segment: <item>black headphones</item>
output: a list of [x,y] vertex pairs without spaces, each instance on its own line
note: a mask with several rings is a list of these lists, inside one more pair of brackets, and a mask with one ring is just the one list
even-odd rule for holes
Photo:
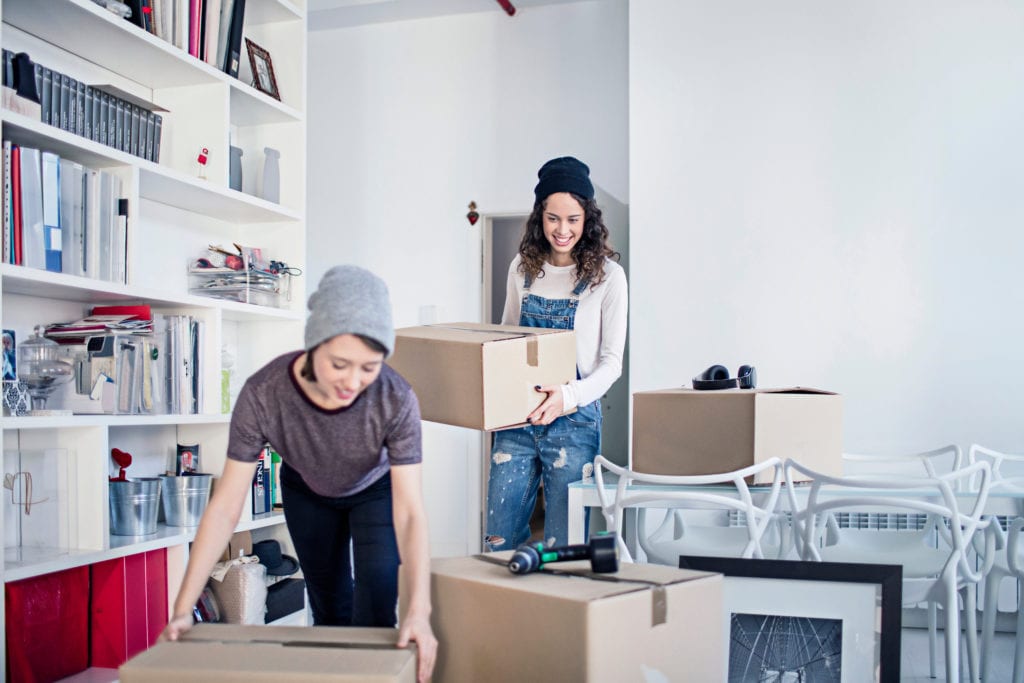
[[728,369],[721,365],[713,365],[692,380],[694,390],[715,390],[731,388],[752,389],[756,387],[756,370],[753,366],[747,365],[740,366],[736,378],[730,378]]

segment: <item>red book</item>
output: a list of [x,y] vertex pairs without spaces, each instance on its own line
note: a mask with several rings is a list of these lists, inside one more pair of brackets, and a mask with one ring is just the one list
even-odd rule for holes
[[12,223],[12,242],[13,250],[11,262],[18,265],[22,265],[22,219],[20,165],[20,148],[15,144],[12,148],[11,174],[12,188],[13,218]]
[[201,29],[200,28],[200,17],[202,0],[189,0],[189,42],[188,53],[194,57],[199,58],[199,46]]
[[147,305],[110,305],[106,306],[94,306],[90,314],[92,316],[121,315],[133,315],[140,320],[152,320],[151,306]]

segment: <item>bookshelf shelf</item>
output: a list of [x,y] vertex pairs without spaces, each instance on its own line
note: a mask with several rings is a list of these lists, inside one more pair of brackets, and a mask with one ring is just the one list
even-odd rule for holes
[[227,76],[210,66],[118,17],[89,0],[4,0],[3,5],[3,21],[46,42],[54,44],[95,64],[151,88],[164,88],[201,85],[223,81]]
[[[6,530],[0,558],[2,584],[166,548],[168,577],[180,577],[197,529],[159,526],[156,534],[140,537],[111,537],[107,479],[118,471],[109,454],[114,447],[136,454],[131,478],[172,468],[176,444],[201,444],[201,470],[219,475],[226,457],[230,415],[221,413],[222,369],[240,386],[246,378],[278,354],[301,347],[307,281],[302,276],[291,279],[291,300],[277,308],[191,295],[186,267],[215,244],[261,248],[264,256],[304,269],[306,262],[306,133],[307,13],[305,0],[246,0],[243,33],[271,54],[283,101],[270,97],[250,85],[248,55],[242,40],[240,81],[88,0],[0,0],[0,43],[5,50],[28,53],[35,62],[87,85],[109,84],[129,97],[163,106],[160,163],[152,162],[0,107],[2,138],[21,148],[54,154],[70,163],[72,179],[78,163],[85,188],[92,182],[84,171],[121,185],[110,198],[128,200],[127,226],[120,224],[124,267],[110,272],[125,279],[119,283],[0,262],[0,322],[22,342],[36,325],[83,318],[94,304],[148,304],[156,314],[191,316],[204,324],[194,353],[199,370],[197,394],[205,398],[199,414],[0,417],[0,430],[8,473],[31,468],[38,490],[58,491],[47,504],[32,507],[31,525],[19,525],[15,506],[0,506],[0,526]],[[280,204],[257,197],[266,146],[280,151]],[[286,538],[283,512],[250,515],[247,505],[237,529]],[[243,149],[243,192],[229,188],[229,144]],[[22,460],[22,452],[63,451],[60,459]],[[209,148],[206,178],[197,177],[196,154]],[[72,248],[83,259],[86,234],[80,221]],[[0,628],[0,667],[7,661],[5,629],[13,626],[5,620]],[[74,398],[74,385],[67,385],[71,394],[55,395],[48,407],[62,409],[61,399]],[[96,220],[88,216],[84,192],[75,198],[86,222]],[[169,580],[168,600],[173,602],[177,586]],[[71,677],[87,681],[90,670]],[[43,542],[67,547],[37,547]]]

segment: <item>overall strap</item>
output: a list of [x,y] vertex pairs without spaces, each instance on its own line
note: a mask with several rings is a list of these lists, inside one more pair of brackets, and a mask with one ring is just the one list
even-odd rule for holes
[[580,296],[590,283],[589,277],[580,281],[574,289],[572,293],[575,297]]

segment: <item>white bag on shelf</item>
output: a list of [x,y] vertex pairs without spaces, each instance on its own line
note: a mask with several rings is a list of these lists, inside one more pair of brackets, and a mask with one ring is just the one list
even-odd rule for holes
[[259,557],[250,555],[219,563],[214,567],[210,583],[220,608],[223,622],[235,624],[259,625],[264,623],[267,593],[266,578],[266,567],[259,563]]

